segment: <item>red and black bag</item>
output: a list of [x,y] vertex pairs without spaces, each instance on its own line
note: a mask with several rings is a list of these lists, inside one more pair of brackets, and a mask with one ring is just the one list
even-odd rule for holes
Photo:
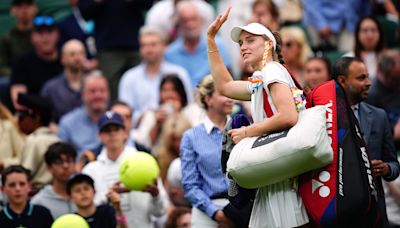
[[299,191],[312,223],[318,227],[382,227],[382,220],[379,212],[377,200],[377,192],[374,178],[372,172],[369,156],[366,150],[365,143],[361,135],[357,121],[348,103],[343,89],[339,84],[332,80],[321,85],[314,89],[307,97],[307,102],[308,106],[323,105],[327,108],[327,128],[334,154],[334,158],[332,163],[324,168],[312,171],[301,176],[300,179]]

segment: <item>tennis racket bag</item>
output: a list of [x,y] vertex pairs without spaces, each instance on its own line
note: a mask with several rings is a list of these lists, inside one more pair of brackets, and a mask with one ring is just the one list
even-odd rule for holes
[[374,178],[372,172],[369,156],[366,150],[366,147],[360,132],[358,123],[347,101],[343,88],[336,81],[331,80],[315,88],[307,97],[307,104],[312,106],[319,105],[324,105],[327,109],[326,113],[328,134],[331,140],[331,144],[334,154],[333,162],[326,167],[303,174],[300,178],[299,191],[312,223],[318,227],[382,227],[382,220],[379,212],[377,200],[377,192]]

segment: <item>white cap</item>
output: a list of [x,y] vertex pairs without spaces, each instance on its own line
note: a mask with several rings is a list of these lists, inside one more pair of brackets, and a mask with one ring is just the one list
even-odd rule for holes
[[235,42],[239,42],[239,38],[241,33],[243,30],[252,34],[259,35],[264,35],[268,37],[273,43],[274,51],[276,48],[276,40],[274,36],[270,30],[261,24],[259,23],[251,23],[245,26],[238,26],[234,27],[231,31],[231,39]]

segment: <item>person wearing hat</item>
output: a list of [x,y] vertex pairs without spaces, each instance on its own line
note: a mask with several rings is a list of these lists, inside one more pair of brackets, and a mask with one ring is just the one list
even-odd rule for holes
[[[228,70],[224,65],[215,42],[215,37],[221,27],[227,19],[231,8],[228,8],[223,14],[218,16],[214,22],[209,26],[207,33],[207,45],[208,57],[212,75],[215,81],[216,88],[222,95],[239,100],[252,100],[252,116],[255,124],[240,128],[233,129],[228,132],[236,144],[244,138],[252,136],[259,136],[267,133],[285,130],[290,128],[296,124],[298,117],[297,111],[305,108],[303,99],[300,106],[296,106],[292,91],[295,86],[292,78],[282,63],[281,46],[281,40],[279,34],[273,33],[266,27],[258,23],[253,23],[240,27],[234,27],[231,31],[231,37],[233,41],[239,44],[241,55],[245,64],[250,65],[255,71],[249,81],[234,81]],[[250,227],[296,227],[306,225],[309,221],[306,211],[301,199],[296,190],[297,177],[294,177],[280,182],[259,188],[255,199],[249,224]],[[267,94],[267,102],[271,107],[271,112],[265,111],[269,117],[265,117],[262,104],[256,105],[257,100],[264,90]],[[215,217],[218,222],[218,211]],[[295,92],[303,92],[297,88]]]
[[10,85],[10,95],[15,109],[17,110],[21,109],[17,101],[18,94],[23,93],[40,94],[40,91],[45,82],[61,73],[63,69],[59,59],[59,52],[58,47],[59,33],[54,18],[49,16],[36,16],[33,20],[34,26],[30,36],[30,40],[33,45],[34,50],[27,53],[18,59],[13,66],[12,71]]
[[151,216],[159,217],[165,214],[168,201],[167,194],[160,179],[156,184],[148,185],[144,191],[129,191],[119,186],[119,167],[124,158],[130,154],[137,152],[135,148],[126,145],[127,135],[122,117],[117,112],[107,111],[100,118],[98,122],[98,127],[99,131],[98,136],[103,146],[103,148],[96,161],[88,163],[81,172],[88,175],[94,180],[96,192],[94,200],[95,204],[99,205],[107,202],[107,196],[116,192],[121,192],[121,203],[123,212],[126,216],[127,223],[129,227],[152,227]]
[[44,159],[44,155],[50,145],[58,141],[59,141],[58,137],[51,132],[48,126],[51,118],[51,105],[48,100],[37,95],[29,94],[18,94],[18,104],[24,108],[17,112],[19,126],[22,132],[27,135],[26,141],[21,153],[21,165],[32,171],[32,176],[33,192],[37,191],[46,184],[50,183],[52,178],[50,173],[47,169]]

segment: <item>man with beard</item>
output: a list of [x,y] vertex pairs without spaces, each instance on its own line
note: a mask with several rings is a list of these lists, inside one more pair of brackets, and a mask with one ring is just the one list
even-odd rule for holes
[[83,105],[80,107],[64,115],[59,122],[59,128],[58,135],[62,141],[69,143],[75,146],[78,152],[78,158],[85,150],[92,150],[97,148],[100,146],[100,142],[97,136],[98,130],[97,122],[106,110],[109,102],[109,92],[107,80],[100,71],[93,71],[84,76],[82,88],[82,97]]
[[344,88],[347,99],[360,125],[362,135],[366,143],[368,152],[371,159],[372,169],[375,176],[378,193],[378,202],[385,226],[389,226],[386,212],[385,199],[382,184],[382,178],[386,181],[394,181],[399,175],[399,164],[396,157],[394,145],[392,139],[391,129],[384,110],[365,103],[364,101],[367,97],[371,84],[365,64],[360,59],[349,57],[345,57],[338,60],[333,67],[333,78]]
[[56,77],[46,82],[41,91],[41,95],[49,99],[53,106],[52,122],[58,123],[62,115],[63,115],[77,107],[78,107],[82,104],[81,97],[81,91],[84,66],[84,62],[86,59],[85,48],[81,41],[74,39],[65,43],[62,49],[61,62],[64,67],[63,73]]

